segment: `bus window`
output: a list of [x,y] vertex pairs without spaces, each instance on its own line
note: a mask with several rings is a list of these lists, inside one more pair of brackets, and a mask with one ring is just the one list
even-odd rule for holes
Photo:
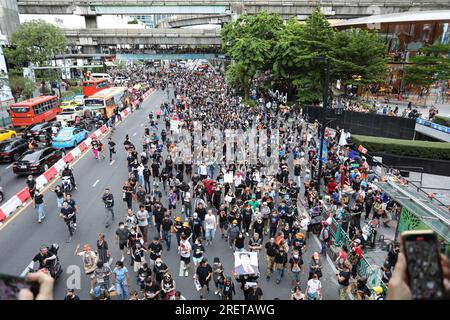
[[109,98],[106,102],[106,106],[114,106],[115,105],[114,100],[112,97],[110,100]]
[[84,82],[83,85],[83,86],[87,87],[91,87],[95,86],[95,83]]
[[30,108],[27,106],[15,106],[17,107],[12,107],[10,108],[12,112],[17,113],[25,113],[29,112]]

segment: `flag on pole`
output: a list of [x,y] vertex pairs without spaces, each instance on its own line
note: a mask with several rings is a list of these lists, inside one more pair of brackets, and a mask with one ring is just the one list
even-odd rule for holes
[[367,154],[368,150],[361,145],[359,145],[358,150],[360,152],[363,154]]

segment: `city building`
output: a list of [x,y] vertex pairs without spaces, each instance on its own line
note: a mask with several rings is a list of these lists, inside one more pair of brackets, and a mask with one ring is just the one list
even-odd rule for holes
[[404,67],[408,64],[409,58],[415,56],[421,47],[439,43],[446,44],[450,43],[450,10],[440,10],[438,11],[420,11],[408,12],[380,15],[375,15],[367,17],[341,21],[333,23],[333,27],[340,29],[358,28],[362,29],[377,30],[387,46],[388,66],[388,76],[385,89],[397,93],[406,89],[403,81]]

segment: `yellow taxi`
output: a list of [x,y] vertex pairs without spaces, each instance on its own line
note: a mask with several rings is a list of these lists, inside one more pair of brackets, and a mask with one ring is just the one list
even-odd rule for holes
[[15,131],[11,130],[0,129],[0,141],[6,140],[9,139],[14,138],[18,135],[17,134]]
[[61,109],[70,108],[68,107],[73,108],[79,106],[79,103],[75,102],[77,101],[72,100],[68,100],[66,101],[62,101],[61,104]]

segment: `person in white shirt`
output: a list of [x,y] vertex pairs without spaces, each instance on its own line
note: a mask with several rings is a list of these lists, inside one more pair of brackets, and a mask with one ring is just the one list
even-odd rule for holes
[[147,242],[148,228],[148,222],[149,214],[147,210],[146,211],[144,205],[140,205],[139,210],[137,211],[135,215],[138,221],[138,225],[141,232],[143,236],[144,244],[148,243]]
[[211,209],[209,209],[206,216],[205,217],[205,231],[206,245],[211,245],[212,243],[213,238],[214,238],[217,225],[217,221],[215,215],[214,216]]
[[199,167],[199,173],[202,180],[206,179],[208,175],[207,166],[204,162],[202,162]]
[[308,227],[310,220],[307,216],[302,216],[302,220],[300,222],[300,227],[302,231],[303,235],[304,234],[306,240],[308,237]]
[[178,250],[180,255],[180,262],[179,277],[183,276],[187,277],[189,272],[189,265],[191,258],[192,247],[189,241],[186,236],[182,233],[180,243]]
[[308,300],[321,300],[322,291],[320,279],[319,281],[318,276],[315,272],[312,277],[307,283],[307,287],[306,292]]

